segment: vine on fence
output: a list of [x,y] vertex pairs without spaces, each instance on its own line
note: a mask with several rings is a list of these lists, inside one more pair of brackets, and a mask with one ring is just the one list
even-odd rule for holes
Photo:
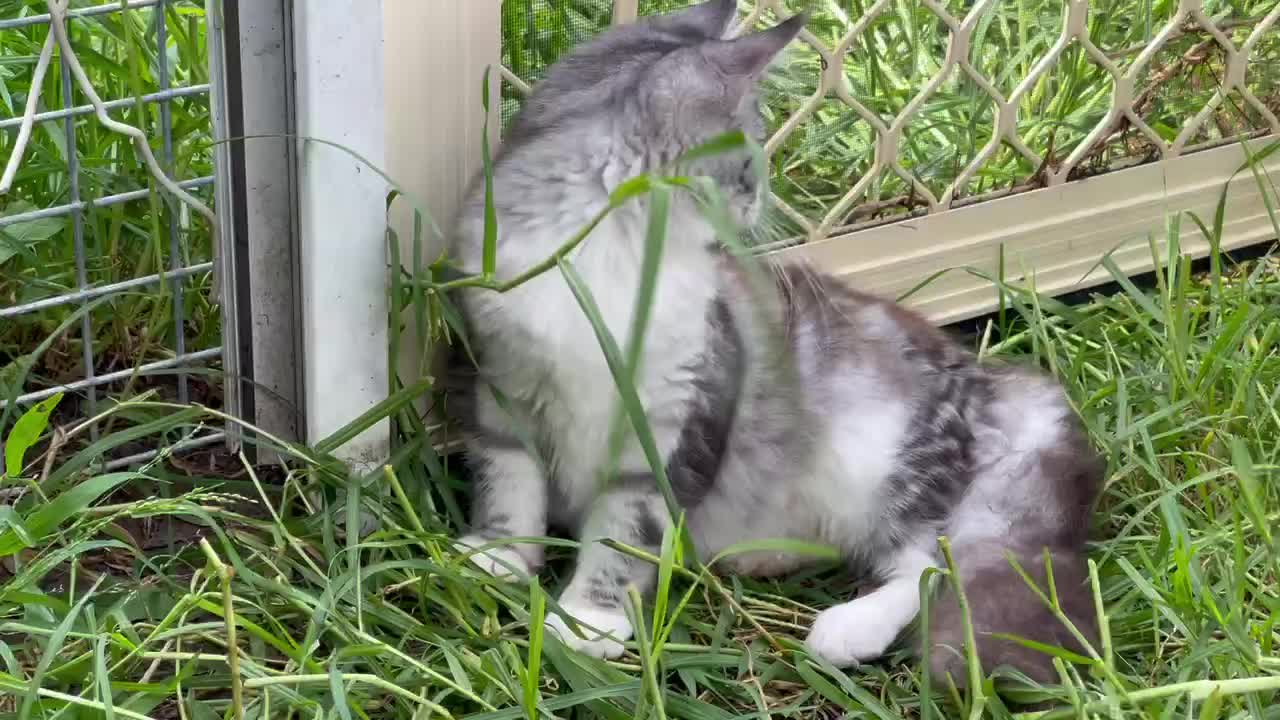
[[0,195],[6,194],[10,189],[14,176],[19,168],[29,140],[42,89],[43,80],[51,60],[55,43],[59,49],[61,62],[65,63],[76,83],[94,108],[96,117],[102,125],[112,131],[128,136],[142,155],[149,172],[161,186],[180,201],[203,216],[209,223],[216,248],[218,241],[217,217],[210,208],[182,188],[164,172],[155,156],[145,133],[138,128],[110,117],[104,104],[86,74],[72,46],[66,27],[66,12],[70,0],[45,0],[50,18],[49,33],[42,47],[27,95],[23,118],[16,141],[0,180]]

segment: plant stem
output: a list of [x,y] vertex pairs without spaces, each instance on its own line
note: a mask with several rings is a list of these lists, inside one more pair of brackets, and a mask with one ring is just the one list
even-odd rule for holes
[[243,690],[239,664],[239,653],[231,583],[235,573],[234,568],[228,566],[222,562],[206,538],[200,538],[200,546],[210,564],[220,578],[227,646],[227,662],[229,670],[232,696],[233,716],[236,720],[244,720]]

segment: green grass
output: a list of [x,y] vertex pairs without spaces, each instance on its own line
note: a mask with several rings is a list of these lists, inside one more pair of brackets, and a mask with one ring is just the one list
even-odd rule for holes
[[[798,643],[815,611],[848,597],[852,585],[830,568],[768,582],[712,576],[686,556],[676,534],[663,539],[658,593],[642,604],[637,641],[619,663],[586,659],[536,631],[553,602],[574,543],[549,539],[553,568],[532,586],[505,585],[480,574],[452,549],[465,506],[466,481],[453,459],[437,454],[410,403],[434,386],[406,381],[385,403],[312,448],[276,444],[290,461],[279,468],[234,464],[214,474],[201,457],[163,458],[131,473],[105,473],[93,464],[111,447],[140,434],[163,444],[224,419],[214,411],[137,398],[108,409],[140,429],[107,434],[91,448],[66,451],[49,462],[27,446],[41,438],[72,449],[84,425],[52,438],[38,413],[7,429],[6,486],[23,497],[0,515],[0,555],[11,569],[0,588],[0,716],[423,718],[646,717],[1009,717],[1015,711],[988,688],[966,697],[927,692],[908,646],[877,662],[843,673],[807,655]],[[1280,694],[1277,612],[1280,608],[1280,493],[1275,482],[1280,451],[1280,258],[1270,256],[1239,267],[1216,255],[1208,273],[1195,275],[1177,249],[1177,222],[1200,222],[1214,244],[1232,208],[1224,205],[1215,217],[1175,219],[1153,289],[1143,291],[1124,278],[1124,291],[1070,308],[1010,286],[1005,312],[972,342],[983,354],[1039,363],[1064,381],[1110,465],[1091,550],[1096,594],[1106,631],[1089,664],[1064,668],[1064,684],[1023,695],[1053,707],[1050,717],[1079,717],[1084,710],[1110,717],[1273,717]],[[396,421],[395,448],[386,468],[354,478],[326,453],[383,416]],[[439,340],[454,311],[439,295],[414,292],[406,280],[394,290]],[[601,331],[631,422],[646,425],[629,380],[627,346]],[[683,192],[692,182],[643,177],[619,189],[618,201],[645,192]],[[565,273],[590,318],[593,302],[567,265],[551,259],[540,270]],[[436,285],[425,272],[413,284],[504,288],[488,277],[464,277]],[[343,531],[359,524],[361,511],[381,518],[381,529],[361,540]],[[1258,182],[1274,203],[1271,179],[1244,174],[1237,182]]]
[[[148,175],[129,139],[104,129],[93,116],[79,116],[74,122],[80,198],[87,199],[140,189],[151,191],[141,200],[84,212],[87,282],[99,286],[167,270],[172,260],[168,233],[170,202]],[[155,9],[145,8],[70,21],[71,38],[84,69],[103,100],[132,99],[160,90]],[[0,306],[12,306],[76,290],[73,221],[68,217],[33,221],[0,229]],[[126,369],[138,363],[172,356],[175,337],[171,294],[167,283],[120,294],[94,311],[92,341],[101,371]],[[12,191],[0,199],[0,216],[65,204],[70,201],[69,166],[72,150],[67,144],[63,120],[37,124]],[[167,56],[172,87],[209,83],[203,2],[182,0],[171,3],[167,12]],[[212,174],[211,123],[206,96],[187,96],[171,101],[174,162],[170,172],[180,180]],[[0,117],[20,117],[26,102],[32,70],[48,29],[45,25],[0,31]],[[14,357],[27,353],[77,309],[69,305],[0,321],[0,372]],[[187,348],[204,349],[220,344],[219,310],[210,298],[211,277],[207,274],[190,279],[183,297]],[[59,339],[36,372],[43,383],[71,381],[83,376],[80,333],[75,331]],[[184,266],[211,260],[212,251],[206,222],[183,211],[178,218],[180,264]],[[163,164],[159,104],[138,103],[113,111],[113,117],[141,128],[152,136],[152,148]],[[42,88],[40,112],[63,108],[62,70],[56,52]],[[11,19],[43,13],[44,3],[37,0],[0,0],[0,18]],[[0,132],[0,157],[7,161],[17,130]],[[77,88],[71,93],[74,106],[88,103]],[[77,0],[72,7],[101,5]],[[208,200],[210,187],[196,193]]]

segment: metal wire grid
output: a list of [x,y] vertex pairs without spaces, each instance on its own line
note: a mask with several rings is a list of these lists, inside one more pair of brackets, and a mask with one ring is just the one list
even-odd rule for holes
[[[1258,46],[1266,35],[1280,30],[1280,2],[1260,17],[1228,24],[1225,14],[1207,15],[1206,0],[1177,0],[1176,9],[1143,46],[1128,49],[1138,54],[1132,62],[1123,66],[1096,45],[1090,34],[1090,0],[1064,0],[1062,28],[1056,39],[1007,95],[970,60],[978,29],[998,0],[966,1],[963,16],[952,13],[944,0],[913,0],[946,27],[947,41],[937,68],[892,118],[871,108],[852,91],[846,62],[868,62],[858,54],[872,45],[862,43],[873,24],[900,8],[901,0],[870,0],[835,43],[826,42],[806,29],[798,40],[818,55],[816,90],[788,115],[767,141],[765,152],[773,157],[788,139],[833,102],[841,104],[872,128],[871,162],[820,215],[802,212],[775,194],[774,205],[800,228],[801,237],[781,244],[822,239],[856,227],[848,222],[862,203],[876,206],[873,189],[886,173],[897,177],[926,212],[933,213],[986,198],[962,196],[967,185],[1002,148],[1013,149],[1037,175],[1030,183],[996,194],[1064,183],[1082,171],[1082,163],[1104,145],[1116,141],[1125,123],[1150,144],[1159,160],[1171,158],[1250,135],[1280,134],[1280,122],[1274,109],[1255,95],[1246,82]],[[940,193],[934,192],[902,158],[905,129],[943,84],[958,79],[970,82],[993,103],[993,127],[989,139]],[[1025,98],[1073,46],[1081,49],[1089,62],[1104,70],[1113,86],[1105,113],[1064,158],[1052,156],[1052,148],[1034,147],[1020,134],[1018,122]],[[1163,137],[1137,112],[1140,79],[1152,71],[1153,58],[1174,40],[1193,32],[1204,32],[1224,56],[1224,72],[1211,97],[1193,116],[1182,118],[1173,138]],[[1249,131],[1206,141],[1196,141],[1208,121],[1234,92],[1260,119]],[[793,15],[785,0],[751,0],[750,10],[738,27],[739,32],[760,22],[767,11],[777,19]],[[508,98],[527,96],[533,76],[503,67],[503,77]],[[592,18],[555,19],[550,30],[581,38],[594,31]],[[638,0],[612,0],[614,22],[625,22],[635,17]],[[1227,29],[1252,28],[1243,42],[1234,42]],[[509,5],[532,7],[539,0],[504,0],[504,15]],[[685,5],[679,0],[662,0],[656,7]],[[503,107],[505,117],[513,112],[509,102]]]
[[[71,217],[74,243],[76,291],[0,308],[0,321],[54,307],[73,304],[83,305],[98,298],[167,282],[171,291],[175,344],[173,357],[119,372],[97,374],[93,343],[93,320],[87,311],[80,320],[84,379],[18,396],[18,404],[34,402],[60,392],[85,392],[90,417],[95,413],[99,387],[156,371],[176,370],[178,401],[187,403],[189,374],[181,369],[210,361],[222,355],[222,346],[187,352],[185,333],[184,286],[186,279],[213,270],[213,262],[183,265],[178,213],[169,210],[165,230],[168,242],[169,264],[167,271],[101,286],[90,286],[87,275],[84,217],[85,209],[106,207],[146,198],[150,191],[143,189],[90,198],[81,197],[79,177],[81,170],[74,119],[95,112],[91,105],[73,106],[73,84],[68,65],[62,62],[63,108],[35,115],[38,123],[61,122],[67,147],[69,201],[65,204],[0,217],[0,228],[44,218]],[[163,164],[172,169],[175,160],[171,103],[174,98],[209,95],[208,84],[173,87],[167,51],[168,33],[166,10],[175,0],[133,0],[71,10],[67,14],[68,24],[79,19],[153,7],[156,45],[162,50],[156,53],[158,91],[135,98],[112,100],[105,103],[108,109],[132,106],[139,102],[158,105]],[[0,32],[51,23],[50,15],[43,14],[11,19],[0,19]],[[206,175],[179,182],[185,190],[213,185],[214,176]],[[20,117],[0,119],[0,131],[17,126],[22,122]],[[203,437],[193,442],[206,444],[216,438]],[[0,409],[6,401],[0,398]]]

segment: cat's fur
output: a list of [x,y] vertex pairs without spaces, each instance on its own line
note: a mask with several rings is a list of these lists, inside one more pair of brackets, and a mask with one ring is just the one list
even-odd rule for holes
[[[990,634],[1003,631],[1056,645],[1076,645],[1008,564],[1006,552],[1043,580],[1042,549],[1050,550],[1062,606],[1086,635],[1093,634],[1082,547],[1101,468],[1059,386],[1032,371],[984,366],[916,314],[801,266],[766,266],[763,295],[738,263],[720,252],[713,228],[685,194],[675,199],[644,354],[635,380],[696,546],[704,558],[743,540],[789,538],[833,545],[879,581],[877,589],[819,613],[806,642],[812,650],[840,666],[878,657],[916,616],[921,572],[940,563],[935,539],[949,535],[975,620],[979,653],[987,666],[1008,662],[1044,682],[1055,678],[1049,657]],[[480,564],[500,576],[534,572],[544,562],[541,544],[501,544],[504,538],[545,536],[549,525],[567,528],[582,541],[577,567],[558,602],[580,624],[581,636],[558,614],[546,625],[570,645],[598,656],[617,656],[633,631],[623,609],[626,586],[652,589],[656,569],[597,542],[606,538],[655,551],[670,517],[637,441],[625,443],[618,479],[603,491],[599,485],[619,396],[594,333],[562,276],[553,271],[504,294],[472,289],[461,296],[481,374],[469,396],[467,450],[477,481],[471,533],[460,541]],[[554,65],[514,121],[494,162],[499,278],[510,278],[550,254],[605,206],[610,191],[637,173],[662,170],[683,153],[730,129],[764,137],[756,86],[769,63],[801,30],[803,17],[737,39],[723,40],[737,6],[733,0],[711,0],[690,9],[611,30]],[[637,200],[609,216],[570,256],[615,338],[626,339],[638,285],[647,219],[647,203]],[[738,221],[757,223],[766,192],[746,151],[703,160],[693,171],[716,179]],[[961,682],[962,623],[952,598],[937,599],[930,662]],[[476,179],[456,230],[455,257],[470,271],[482,266],[484,186]],[[730,570],[753,575],[780,574],[804,564],[803,557],[758,552],[729,559]]]

